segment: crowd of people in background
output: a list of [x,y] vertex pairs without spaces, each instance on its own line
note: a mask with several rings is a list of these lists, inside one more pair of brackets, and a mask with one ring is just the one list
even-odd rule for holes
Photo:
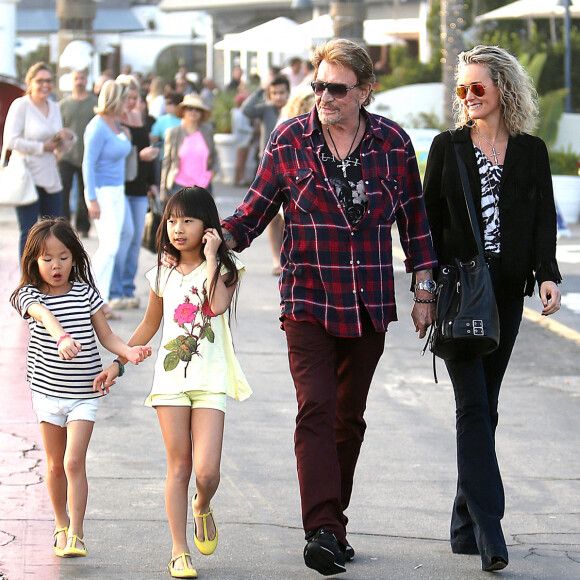
[[[197,185],[210,190],[220,166],[214,142],[213,109],[220,92],[232,95],[234,104],[229,114],[237,152],[234,184],[246,186],[251,183],[271,132],[281,119],[290,117],[283,110],[292,96],[311,94],[312,66],[296,56],[282,69],[273,67],[265,79],[245,73],[238,65],[233,68],[230,82],[220,90],[213,78],[203,78],[181,66],[171,79],[132,71],[130,66],[123,66],[118,76],[108,69],[96,77],[91,91],[87,71],[76,70],[71,73],[71,92],[58,101],[51,67],[44,63],[33,64],[26,76],[27,94],[14,102],[7,117],[4,139],[10,149],[27,157],[39,194],[38,203],[17,209],[21,254],[30,229],[40,216],[64,217],[72,223],[80,238],[88,238],[92,227],[100,242],[93,261],[99,291],[106,304],[105,313],[108,318],[119,318],[118,310],[139,307],[134,281],[137,268],[145,216],[152,197],[164,203],[180,188]],[[280,214],[269,227],[274,275],[280,275],[279,255],[282,242],[283,220]]]

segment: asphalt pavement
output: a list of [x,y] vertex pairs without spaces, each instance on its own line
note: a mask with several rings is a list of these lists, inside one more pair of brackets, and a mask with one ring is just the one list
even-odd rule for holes
[[[154,357],[127,372],[101,404],[87,459],[89,498],[85,524],[88,557],[60,560],[52,552],[53,517],[44,481],[45,457],[24,374],[28,328],[6,301],[19,280],[15,223],[12,209],[0,210],[0,375],[4,377],[0,391],[0,579],[135,579],[151,580],[167,578],[172,545],[164,507],[165,452],[155,412],[142,405],[151,385]],[[442,363],[438,362],[439,385],[434,383],[431,356],[420,357],[422,343],[413,331],[408,277],[398,256],[395,260],[399,321],[390,327],[383,356],[371,388],[366,416],[368,428],[356,475],[347,531],[357,556],[340,577],[346,580],[475,579],[490,577],[480,569],[480,557],[452,555],[449,545],[449,519],[456,483],[454,405],[452,388]],[[537,296],[527,301],[527,312],[501,394],[497,447],[506,493],[504,528],[510,555],[510,566],[498,574],[504,579],[580,579],[580,305],[580,226],[572,225],[572,236],[561,240],[559,253],[566,305],[548,328],[534,320],[533,312],[541,310]],[[293,444],[296,403],[287,361],[284,334],[279,328],[277,279],[272,274],[268,238],[262,235],[241,257],[248,269],[241,286],[233,335],[238,356],[255,394],[245,402],[228,401],[221,484],[212,503],[219,530],[219,547],[211,557],[202,556],[194,549],[192,522],[189,527],[193,559],[200,579],[229,580],[315,579],[321,577],[302,563],[303,538]],[[126,340],[142,318],[148,293],[143,273],[154,264],[155,256],[142,249],[136,286],[143,308],[121,312],[122,319],[110,324]],[[243,196],[245,190],[217,184],[214,192],[222,215],[228,215]],[[98,245],[94,232],[85,244],[91,255]],[[105,363],[114,357],[103,351]]]

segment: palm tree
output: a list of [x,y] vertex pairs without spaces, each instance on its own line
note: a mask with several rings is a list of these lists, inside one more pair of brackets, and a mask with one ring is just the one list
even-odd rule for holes
[[464,2],[459,0],[441,0],[441,36],[442,56],[441,60],[443,69],[442,74],[444,89],[444,118],[445,124],[448,128],[453,124],[451,100],[455,85],[454,73],[458,54],[464,49],[462,34],[465,25],[464,14]]

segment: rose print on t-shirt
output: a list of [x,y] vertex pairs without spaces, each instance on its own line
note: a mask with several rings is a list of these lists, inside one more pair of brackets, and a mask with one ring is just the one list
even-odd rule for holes
[[199,342],[206,338],[210,343],[214,343],[215,335],[211,327],[211,319],[214,315],[209,303],[205,286],[200,294],[197,288],[191,287],[191,293],[198,298],[201,307],[192,303],[190,297],[186,295],[183,302],[174,310],[174,320],[185,333],[168,342],[164,347],[169,352],[165,357],[163,365],[165,371],[172,371],[178,366],[180,361],[185,362],[184,373],[186,378],[188,365],[194,355],[201,356],[199,349]]

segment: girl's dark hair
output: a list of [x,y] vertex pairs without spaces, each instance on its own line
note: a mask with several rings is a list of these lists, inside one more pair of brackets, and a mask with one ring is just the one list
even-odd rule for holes
[[[207,290],[210,303],[212,298],[222,266],[226,267],[227,273],[224,284],[228,287],[238,284],[239,278],[238,271],[233,258],[233,253],[227,247],[222,235],[220,217],[214,200],[210,193],[202,187],[195,186],[181,189],[168,200],[156,236],[156,245],[158,253],[158,263],[160,263],[163,252],[180,261],[180,252],[170,242],[167,231],[167,222],[170,217],[188,217],[198,219],[202,221],[205,229],[212,228],[216,230],[222,241],[217,253],[217,267],[214,273],[209,276],[211,283]],[[205,261],[205,257],[202,246],[200,250],[200,258]],[[160,271],[158,271],[157,280],[157,287],[159,286],[160,276]]]
[[38,289],[42,288],[45,283],[40,274],[38,266],[38,260],[44,251],[47,239],[52,235],[64,244],[71,253],[73,264],[69,277],[69,281],[79,281],[88,284],[92,287],[96,287],[90,268],[89,258],[75,231],[67,220],[61,217],[54,219],[45,217],[34,225],[29,231],[21,262],[21,281],[10,297],[10,302],[15,309],[19,310],[18,293],[25,285],[31,285]]

